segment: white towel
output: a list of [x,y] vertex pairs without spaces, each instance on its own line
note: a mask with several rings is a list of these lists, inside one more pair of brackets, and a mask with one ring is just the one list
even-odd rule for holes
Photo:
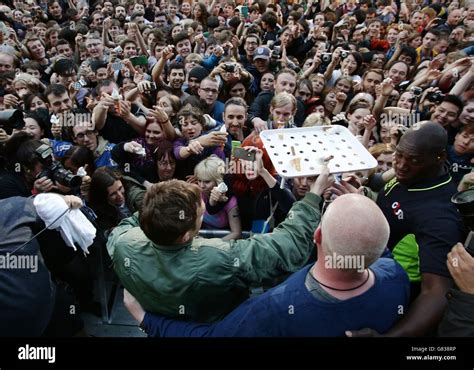
[[96,235],[96,229],[79,209],[72,209],[67,212],[55,222],[56,219],[69,208],[62,196],[52,193],[37,195],[34,200],[34,205],[39,216],[45,223],[48,229],[59,229],[62,237],[67,245],[77,250],[75,244],[79,245],[85,253],[89,253],[88,248],[93,242]]

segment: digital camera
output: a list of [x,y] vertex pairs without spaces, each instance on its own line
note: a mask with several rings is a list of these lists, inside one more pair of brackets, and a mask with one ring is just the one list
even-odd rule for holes
[[53,160],[52,154],[52,150],[47,144],[43,144],[36,149],[36,153],[39,155],[41,163],[43,164],[43,170],[37,175],[37,179],[44,177],[51,179],[55,184],[59,184],[71,188],[75,188],[81,185],[82,181],[81,176],[75,175],[70,171],[64,168],[60,163]]
[[445,94],[444,94],[439,91],[434,91],[436,92],[431,92],[427,94],[427,98],[430,102],[438,104],[442,102],[445,96]]
[[236,67],[234,63],[225,63],[224,65],[224,69],[226,72],[233,73],[235,72]]
[[322,56],[321,60],[325,63],[329,63],[330,62],[332,58],[332,54],[330,53],[323,53]]
[[423,91],[423,89],[419,87],[415,86],[410,89],[410,90],[415,97],[417,97],[421,95]]

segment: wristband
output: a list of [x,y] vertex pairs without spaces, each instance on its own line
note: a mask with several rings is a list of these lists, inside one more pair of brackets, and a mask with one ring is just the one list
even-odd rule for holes
[[161,125],[167,124],[165,123],[169,122],[169,119],[165,121],[159,121],[157,122]]

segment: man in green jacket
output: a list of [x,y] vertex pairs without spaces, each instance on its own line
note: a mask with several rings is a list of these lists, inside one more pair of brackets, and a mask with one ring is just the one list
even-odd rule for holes
[[205,207],[201,199],[200,191],[197,186],[176,180],[154,184],[146,193],[141,212],[124,220],[113,230],[108,240],[107,247],[117,273],[125,288],[135,297],[145,310],[173,317],[201,322],[211,322],[223,317],[249,296],[249,287],[262,281],[297,271],[307,263],[314,246],[312,236],[320,220],[321,193],[332,183],[326,167],[307,195],[293,206],[284,222],[270,234],[257,235],[245,240],[225,241],[218,239],[205,239],[197,237],[200,228]]

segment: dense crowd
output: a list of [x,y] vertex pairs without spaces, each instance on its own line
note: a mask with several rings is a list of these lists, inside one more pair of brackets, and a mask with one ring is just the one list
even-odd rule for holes
[[[41,194],[61,194],[69,205],[80,210],[97,231],[88,255],[67,246],[57,230],[46,230],[26,253],[41,255],[47,293],[35,298],[21,293],[15,284],[40,293],[41,279],[26,280],[16,271],[13,285],[0,289],[2,302],[8,301],[7,315],[24,323],[19,327],[1,326],[0,335],[74,335],[83,328],[79,317],[62,312],[72,301],[83,312],[99,312],[93,293],[97,270],[97,249],[108,250],[115,272],[125,288],[125,304],[150,335],[324,335],[344,335],[346,330],[369,329],[398,336],[474,335],[474,259],[462,246],[468,230],[450,197],[474,185],[471,169],[474,147],[474,3],[467,0],[326,0],[322,1],[164,0],[14,0],[0,2],[0,199],[4,199],[3,229],[6,236],[22,234],[18,239],[5,238],[0,247],[7,252],[27,242],[46,225],[36,214],[34,199]],[[281,179],[259,135],[264,130],[327,126],[345,126],[377,160],[377,168],[344,174],[335,184],[329,174]],[[322,272],[323,257],[334,253],[364,257],[363,271]],[[308,293],[321,304],[298,317],[280,313],[296,302],[303,308],[310,304],[299,296]],[[196,236],[202,230],[222,231],[221,239],[204,239]],[[263,286],[266,293],[248,300],[251,287]]]

